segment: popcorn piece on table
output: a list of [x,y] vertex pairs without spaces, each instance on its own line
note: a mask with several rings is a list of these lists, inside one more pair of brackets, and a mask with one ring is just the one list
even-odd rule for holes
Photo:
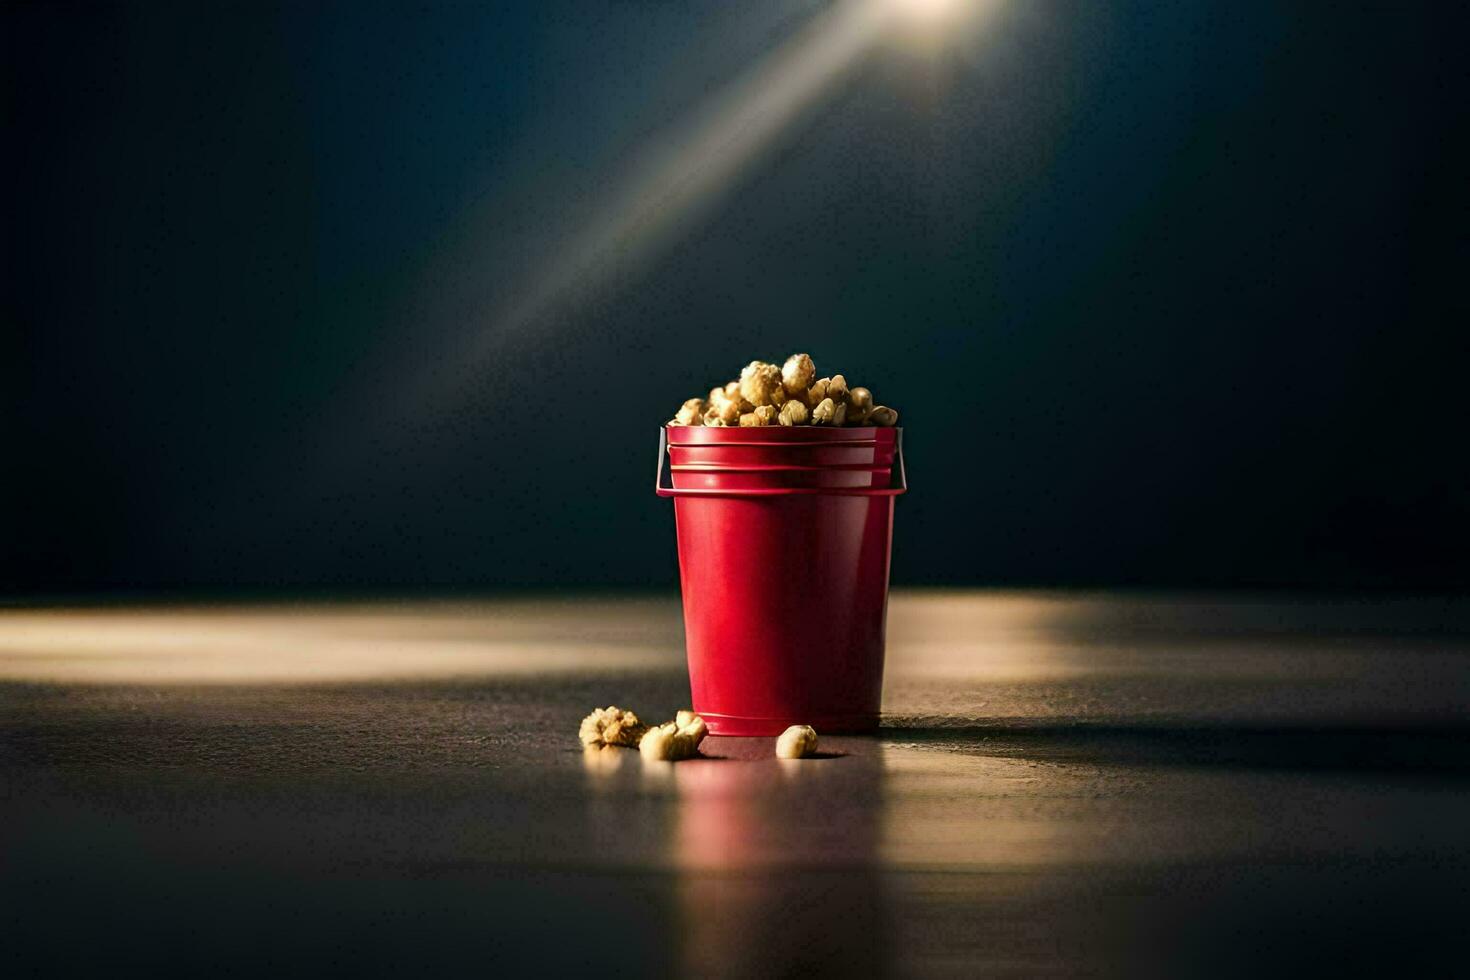
[[664,761],[678,761],[695,757],[699,754],[698,747],[707,734],[707,727],[702,718],[693,712],[688,710],[678,712],[675,720],[650,729],[643,736],[639,744],[640,752],[645,759]]
[[636,747],[648,729],[632,711],[626,711],[615,706],[593,710],[581,723],[579,737],[584,746],[601,746],[608,745],[630,747]]
[[807,757],[817,752],[818,736],[814,729],[805,725],[796,725],[788,728],[778,737],[775,750],[778,757],[785,759],[797,759]]

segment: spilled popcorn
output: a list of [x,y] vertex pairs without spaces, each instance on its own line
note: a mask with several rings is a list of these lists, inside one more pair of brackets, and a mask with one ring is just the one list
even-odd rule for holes
[[[644,759],[659,761],[678,761],[699,757],[699,747],[708,733],[707,725],[699,715],[691,710],[680,710],[673,721],[654,726],[644,725],[632,711],[611,706],[593,710],[581,723],[579,737],[584,747],[591,752],[613,747],[638,748]],[[796,725],[788,728],[776,740],[775,755],[784,759],[808,758],[817,752],[818,736],[812,726]]]
[[817,752],[818,736],[813,727],[802,725],[788,727],[778,738],[776,744],[776,756],[785,759],[797,759],[807,757]]
[[707,726],[701,717],[691,710],[680,710],[673,721],[652,727],[642,723],[634,712],[612,706],[595,709],[581,721],[579,738],[585,748],[598,750],[609,747],[638,748],[646,759],[674,761],[696,757],[699,745],[708,733]]
[[583,745],[596,747],[611,746],[636,747],[649,727],[642,723],[632,711],[626,711],[615,706],[595,709],[580,724],[579,737]]
[[700,716],[691,711],[679,711],[675,720],[648,730],[639,743],[639,751],[645,759],[676,761],[692,758],[698,755],[698,747],[707,734],[707,725]]

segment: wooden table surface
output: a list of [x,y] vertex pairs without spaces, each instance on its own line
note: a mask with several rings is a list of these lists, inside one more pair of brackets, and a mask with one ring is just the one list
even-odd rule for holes
[[563,597],[478,601],[0,609],[0,975],[189,972],[197,974],[472,973],[537,970],[548,976],[1027,975],[1247,975],[1372,969],[1405,976],[1463,972],[1470,865],[1470,603],[1447,599],[1381,601],[1244,596],[898,592],[891,605],[884,730],[876,737],[823,739],[831,758],[783,763],[764,739],[708,739],[702,760],[645,765],[636,752],[582,753],[576,723],[589,708],[613,702],[662,719],[688,700],[676,600]]

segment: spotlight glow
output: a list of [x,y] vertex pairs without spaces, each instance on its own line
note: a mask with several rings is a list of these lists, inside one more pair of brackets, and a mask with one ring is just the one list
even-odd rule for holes
[[968,5],[964,0],[889,0],[896,15],[905,21],[920,24],[933,24],[951,19],[962,13]]
[[[929,49],[942,32],[997,4],[997,0],[842,0],[818,15],[687,116],[648,142],[662,149],[649,154],[621,186],[610,186],[597,196],[605,203],[566,234],[528,281],[521,283],[510,300],[485,312],[461,350],[439,363],[410,403],[452,410],[472,382],[483,390],[505,357],[532,326],[544,331],[555,314],[564,314],[610,281],[629,276],[732,189],[776,140],[821,103],[852,67],[882,42],[908,43],[917,40]],[[478,257],[464,254],[453,264],[475,269]]]

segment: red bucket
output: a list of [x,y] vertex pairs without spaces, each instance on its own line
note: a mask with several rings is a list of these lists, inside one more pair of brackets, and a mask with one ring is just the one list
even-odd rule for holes
[[[901,449],[901,429],[872,427],[671,427],[661,431],[657,493],[674,497],[692,703],[714,735],[776,735],[792,724],[810,724],[821,733],[873,731],[879,722],[894,498],[906,490]],[[665,481],[665,450],[671,478]]]

